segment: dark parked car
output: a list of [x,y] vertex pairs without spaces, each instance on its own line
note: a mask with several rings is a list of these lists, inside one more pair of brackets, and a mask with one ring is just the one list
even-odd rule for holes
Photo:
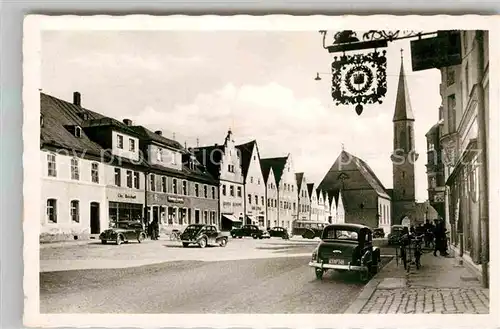
[[383,228],[375,228],[373,231],[373,238],[384,238],[385,236],[385,232]]
[[289,234],[286,228],[280,227],[273,227],[268,231],[271,237],[279,237],[283,239],[290,239]]
[[391,245],[397,245],[399,242],[404,226],[402,225],[395,225],[391,226],[391,231],[388,235],[388,244]]
[[123,221],[115,223],[115,227],[107,229],[100,234],[99,238],[104,245],[109,241],[115,242],[118,246],[122,243],[127,243],[132,240],[137,240],[139,243],[146,239],[146,234],[144,230],[141,222],[137,221]]
[[218,245],[222,247],[226,247],[228,240],[228,236],[218,231],[216,227],[212,225],[198,224],[192,224],[186,227],[186,228],[180,236],[180,239],[184,248],[192,244],[196,244],[203,248],[204,248],[208,245]]
[[230,233],[233,238],[252,237],[255,239],[259,238],[260,239],[269,237],[266,230],[261,229],[256,225],[243,225],[242,227],[231,230]]
[[332,224],[324,228],[320,243],[317,248],[313,251],[312,259],[308,266],[314,267],[317,279],[322,279],[324,272],[331,269],[339,271],[355,271],[359,273],[360,279],[364,282],[368,281],[370,277],[378,272],[380,261],[380,252],[379,248],[372,245],[372,232],[370,228],[366,226],[357,224]]

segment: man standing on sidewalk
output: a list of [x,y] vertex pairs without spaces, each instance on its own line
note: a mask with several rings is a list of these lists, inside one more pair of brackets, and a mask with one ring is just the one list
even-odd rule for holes
[[446,229],[443,221],[441,220],[437,220],[434,232],[435,241],[434,256],[437,256],[437,251],[439,251],[441,256],[447,256],[448,254],[446,250]]

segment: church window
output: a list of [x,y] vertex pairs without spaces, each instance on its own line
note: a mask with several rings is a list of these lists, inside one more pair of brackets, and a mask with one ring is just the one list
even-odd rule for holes
[[405,151],[407,151],[406,142],[406,135],[404,130],[400,132],[400,140],[399,144],[401,148]]
[[404,171],[401,173],[403,180],[406,176],[406,175]]
[[412,133],[413,135],[412,127],[409,127],[409,134],[408,132],[409,140],[409,149],[412,150],[413,148]]

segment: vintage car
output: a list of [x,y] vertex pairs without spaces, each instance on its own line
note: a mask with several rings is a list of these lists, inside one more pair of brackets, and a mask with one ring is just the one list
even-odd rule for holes
[[123,243],[127,243],[132,240],[136,240],[140,243],[146,239],[146,234],[140,221],[122,221],[117,223],[111,228],[107,229],[100,234],[99,238],[102,244],[105,244],[109,241],[114,242],[118,245]]
[[212,225],[200,224],[192,224],[186,227],[186,228],[180,236],[180,239],[182,242],[183,247],[187,247],[191,244],[197,244],[199,247],[204,248],[208,245],[218,245],[222,247],[226,247],[228,240],[228,236],[218,231],[216,227]]
[[384,238],[385,236],[385,232],[383,228],[376,228],[374,229],[373,230],[373,238]]
[[404,226],[402,225],[393,225],[392,227],[391,225],[391,230],[389,234],[388,235],[388,244],[391,245],[395,245],[399,243],[399,240],[402,234]]
[[367,282],[371,276],[377,273],[380,265],[380,252],[379,248],[372,245],[372,232],[370,228],[366,226],[357,224],[333,224],[325,227],[319,244],[313,252],[311,262],[308,264],[315,269],[316,278],[322,279],[324,272],[331,269],[339,271],[357,271],[362,282]]
[[298,235],[308,239],[313,239],[317,237],[321,237],[324,227],[329,223],[322,221],[309,221],[294,221],[292,229],[292,236],[296,236]]
[[282,227],[274,227],[268,230],[270,237],[279,237],[283,239],[288,239],[290,238],[287,229]]
[[233,238],[252,237],[255,239],[259,239],[268,238],[270,237],[266,230],[264,230],[260,228],[256,225],[243,225],[242,227],[231,230],[230,233]]

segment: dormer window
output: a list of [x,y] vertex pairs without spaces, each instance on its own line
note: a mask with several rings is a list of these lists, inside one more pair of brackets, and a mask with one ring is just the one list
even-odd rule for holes
[[75,126],[75,130],[74,133],[75,137],[80,138],[82,134],[82,130],[81,127],[77,126]]
[[163,149],[159,148],[158,147],[156,155],[157,161],[162,162],[163,160],[163,155],[162,150]]

